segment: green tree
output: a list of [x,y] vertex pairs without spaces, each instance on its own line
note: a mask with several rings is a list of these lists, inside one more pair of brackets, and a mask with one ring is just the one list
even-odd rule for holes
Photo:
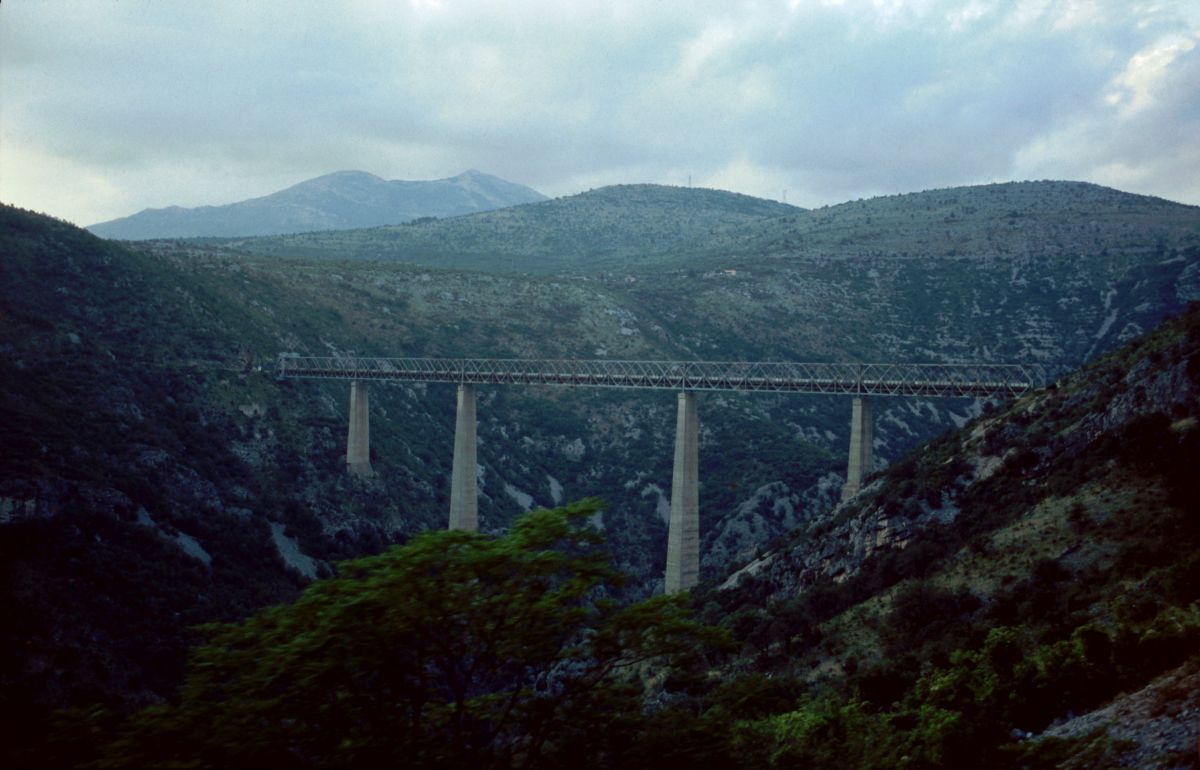
[[108,748],[105,764],[215,766],[507,766],[615,764],[637,742],[642,696],[636,666],[652,659],[680,660],[694,652],[705,631],[687,618],[680,598],[659,597],[623,607],[604,596],[620,579],[601,547],[601,535],[584,523],[599,507],[595,500],[560,509],[535,511],[522,517],[503,538],[456,531],[427,533],[379,555],[341,564],[338,578],[313,583],[297,602],[272,608],[239,624],[209,626],[210,642],[194,651],[181,703],[139,713]]

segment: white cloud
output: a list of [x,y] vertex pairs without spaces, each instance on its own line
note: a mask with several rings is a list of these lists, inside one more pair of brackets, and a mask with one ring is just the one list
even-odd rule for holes
[[1191,37],[1161,36],[1137,49],[1097,94],[1093,104],[1030,141],[1016,155],[1015,169],[1021,176],[1033,177],[1080,178],[1134,192],[1152,194],[1192,203],[1200,202],[1200,143],[1195,138],[1200,135],[1200,49],[1194,32]]
[[683,81],[694,81],[708,63],[722,56],[737,43],[740,35],[735,25],[729,21],[722,19],[710,23],[695,37],[683,44],[683,56],[677,71]]
[[1157,41],[1132,56],[1125,68],[1113,81],[1113,90],[1105,97],[1108,104],[1118,107],[1121,116],[1127,118],[1154,105],[1168,78],[1171,65],[1180,56],[1186,54],[1196,47],[1196,40],[1200,38],[1200,32],[1190,37],[1171,35]]

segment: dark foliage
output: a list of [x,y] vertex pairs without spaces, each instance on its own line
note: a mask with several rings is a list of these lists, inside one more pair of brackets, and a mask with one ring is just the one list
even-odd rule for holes
[[[584,502],[565,509],[536,511],[518,520],[505,538],[451,531],[426,534],[377,556],[341,564],[338,578],[312,584],[295,603],[276,607],[236,625],[207,627],[208,641],[194,651],[181,703],[137,713],[102,750],[105,765],[322,766],[508,767],[620,766],[642,741],[641,688],[632,672],[641,664],[698,661],[698,653],[722,637],[687,620],[680,600],[661,597],[622,607],[602,596],[619,581],[587,520],[597,507]],[[596,716],[603,715],[604,729],[595,729]]]

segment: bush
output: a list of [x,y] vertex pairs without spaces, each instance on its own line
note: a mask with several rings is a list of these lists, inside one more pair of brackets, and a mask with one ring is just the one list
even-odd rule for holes
[[907,583],[897,590],[894,596],[891,610],[880,633],[890,656],[917,648],[942,635],[947,628],[978,608],[981,604],[978,598],[962,586],[955,590],[942,589],[925,580],[915,580]]

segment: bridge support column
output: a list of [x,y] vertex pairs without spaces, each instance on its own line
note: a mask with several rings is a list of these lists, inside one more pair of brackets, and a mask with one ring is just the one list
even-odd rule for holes
[[350,393],[349,425],[346,456],[347,468],[351,474],[359,476],[370,476],[373,472],[370,462],[369,439],[369,399],[367,382],[352,379]]
[[449,530],[478,531],[476,436],[476,403],[474,387],[469,384],[459,384],[457,394],[457,412],[451,484]]
[[694,392],[680,392],[678,396],[677,424],[668,539],[667,561],[665,575],[665,592],[669,594],[687,590],[697,585],[699,568],[698,473],[698,420]]
[[843,502],[857,494],[861,488],[863,479],[873,468],[873,417],[871,404],[866,398],[857,396],[853,399],[852,410],[850,443],[847,476],[847,480],[842,489],[841,498]]

